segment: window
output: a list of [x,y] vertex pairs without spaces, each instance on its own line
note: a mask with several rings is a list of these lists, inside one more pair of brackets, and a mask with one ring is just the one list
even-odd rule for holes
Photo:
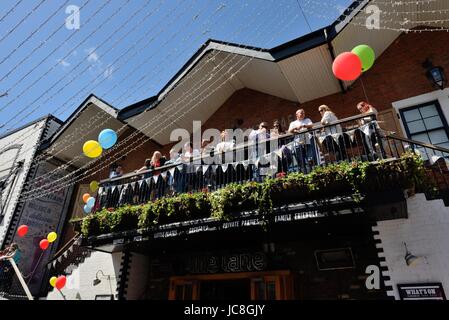
[[400,110],[401,116],[407,135],[410,139],[446,148],[449,148],[449,132],[446,120],[442,113],[441,108],[437,100],[428,103]]

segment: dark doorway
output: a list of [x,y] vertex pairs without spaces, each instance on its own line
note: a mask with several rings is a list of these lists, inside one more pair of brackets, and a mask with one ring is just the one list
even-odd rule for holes
[[234,280],[229,280],[207,281],[202,281],[200,285],[200,300],[251,300],[251,294],[250,279],[236,279]]

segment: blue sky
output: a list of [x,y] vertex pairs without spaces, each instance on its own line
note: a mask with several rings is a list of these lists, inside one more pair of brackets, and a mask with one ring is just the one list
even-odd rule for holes
[[[300,10],[297,0],[209,0],[21,0],[2,0],[0,12],[0,94],[8,91],[8,96],[0,98],[0,134],[51,112],[64,121],[89,94],[93,93],[117,107],[121,108],[156,94],[205,41],[210,38],[264,48],[270,48],[310,32],[309,28]],[[314,30],[333,22],[344,8],[350,4],[352,0],[299,0],[310,26]],[[68,30],[65,26],[65,20],[68,15],[65,10],[68,5],[80,6],[80,30]],[[17,8],[5,16],[17,4]]]

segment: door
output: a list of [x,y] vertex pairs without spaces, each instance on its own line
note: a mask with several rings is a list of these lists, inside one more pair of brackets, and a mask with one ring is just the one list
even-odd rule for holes
[[199,295],[198,294],[198,281],[192,280],[184,280],[180,279],[178,280],[170,281],[169,300],[198,300]]
[[185,276],[181,277],[171,277],[170,282],[169,300],[219,300],[221,301],[230,299],[243,301],[248,300],[285,300],[293,298],[293,283],[291,275],[289,271],[274,271],[270,272],[258,272],[236,273]]

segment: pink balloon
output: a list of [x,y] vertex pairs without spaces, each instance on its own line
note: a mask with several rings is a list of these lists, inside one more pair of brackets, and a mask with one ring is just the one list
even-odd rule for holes
[[39,246],[40,244],[40,248],[43,250],[46,250],[47,249],[49,245],[49,241],[47,239],[43,239],[42,241],[41,239]]
[[21,237],[25,236],[28,231],[28,226],[26,225],[23,225],[19,226],[19,227],[17,231],[18,235]]
[[338,79],[346,81],[350,81],[354,80],[358,78],[362,72],[362,63],[359,57],[355,54],[351,52],[342,53],[334,60],[332,68],[334,74]]
[[55,287],[59,290],[60,290],[65,286],[66,282],[66,277],[64,276],[59,276],[56,281],[55,283]]

